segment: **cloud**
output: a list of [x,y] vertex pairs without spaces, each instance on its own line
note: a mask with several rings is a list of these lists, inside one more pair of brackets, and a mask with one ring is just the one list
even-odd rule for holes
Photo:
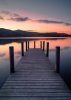
[[4,19],[1,15],[0,18],[0,20],[3,20]]
[[0,14],[12,17],[19,17],[20,15],[16,13],[14,13],[7,11],[1,11]]
[[7,15],[11,13],[8,11],[1,11],[0,14],[7,14]]
[[22,22],[30,20],[32,20],[28,18],[30,17],[23,17],[16,13],[14,13],[7,11],[1,11],[0,14],[4,16],[7,20],[10,20],[18,22]]
[[71,23],[69,23],[62,21],[58,21],[54,20],[53,22],[53,20],[41,19],[36,20],[32,19],[30,19],[30,18],[26,16],[24,17],[19,15],[19,14],[8,11],[0,11],[0,16],[1,14],[0,19],[1,20],[3,20],[5,17],[6,20],[10,20],[18,22],[22,22],[29,21],[29,20],[33,22],[43,23],[48,24],[58,24],[62,25],[60,24],[67,26],[71,26]]
[[69,23],[65,23],[66,26],[71,26],[71,24]]
[[39,19],[41,20],[36,20],[36,22],[49,24],[63,24],[67,26],[71,26],[71,24],[69,23],[64,22],[60,21],[55,21],[43,19]]
[[19,17],[13,18],[13,17],[9,20],[17,21],[18,22],[22,22],[30,20],[28,17]]
[[37,20],[37,22],[44,23],[49,23],[58,24],[62,24],[64,22],[55,21],[51,21],[43,19],[39,20]]

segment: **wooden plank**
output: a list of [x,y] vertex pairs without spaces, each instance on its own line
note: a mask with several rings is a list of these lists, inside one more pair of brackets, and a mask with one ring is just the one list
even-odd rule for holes
[[15,97],[3,97],[1,98],[0,96],[0,100],[66,100],[71,100],[70,97],[65,98],[67,97],[58,97],[60,98],[56,97],[55,98],[51,97],[48,97],[49,98],[47,99],[47,97],[18,97],[14,96]]
[[60,76],[55,72],[55,68],[51,63],[44,53],[41,49],[29,49],[25,54],[25,56],[21,58],[21,59],[15,69],[16,69],[16,72],[13,74],[9,75],[8,79],[7,80],[4,84],[2,88],[0,90],[0,100],[71,100],[71,92],[66,85]]

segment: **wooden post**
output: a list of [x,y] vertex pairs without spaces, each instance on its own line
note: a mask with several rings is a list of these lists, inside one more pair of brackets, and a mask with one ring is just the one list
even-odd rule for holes
[[49,57],[49,42],[47,42],[46,45],[46,56]]
[[42,41],[40,41],[40,47],[42,50]]
[[24,43],[22,41],[21,46],[22,57],[23,55],[24,57]]
[[27,47],[28,47],[27,44],[27,40],[26,43],[26,51],[28,50]]
[[34,49],[36,45],[35,41],[34,40]]
[[10,57],[10,73],[14,73],[15,72],[14,65],[14,47],[10,46],[12,47],[9,47]]
[[56,47],[56,72],[59,73],[60,69],[60,47]]
[[45,49],[45,41],[43,41],[43,52]]
[[29,48],[29,40],[28,42],[28,50]]

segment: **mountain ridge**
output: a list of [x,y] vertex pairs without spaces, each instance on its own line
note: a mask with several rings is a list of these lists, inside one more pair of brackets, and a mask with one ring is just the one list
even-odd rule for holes
[[19,30],[12,30],[8,29],[0,28],[0,37],[71,37],[71,35],[64,33],[51,32],[47,33],[42,33],[29,31]]

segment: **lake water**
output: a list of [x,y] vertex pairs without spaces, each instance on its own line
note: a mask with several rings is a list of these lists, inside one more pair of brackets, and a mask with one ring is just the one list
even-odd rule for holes
[[51,62],[54,66],[55,68],[55,61],[56,57],[55,59],[56,55],[55,57],[56,51],[55,53],[56,47],[56,46],[60,46],[61,49],[60,54],[60,74],[61,76],[67,84],[70,89],[71,87],[71,38],[35,38],[31,37],[33,38],[16,38],[4,39],[0,39],[0,87],[1,87],[9,75],[10,73],[10,68],[9,53],[9,48],[10,46],[14,46],[14,50],[15,54],[14,57],[15,55],[15,67],[19,61],[21,57],[21,42],[23,41],[25,45],[25,42],[26,40],[30,41],[30,48],[33,48],[34,46],[34,42],[33,42],[35,39],[36,43],[36,48],[40,48],[40,41],[44,41],[46,42],[44,43],[49,42],[50,48],[49,54],[49,58]]

